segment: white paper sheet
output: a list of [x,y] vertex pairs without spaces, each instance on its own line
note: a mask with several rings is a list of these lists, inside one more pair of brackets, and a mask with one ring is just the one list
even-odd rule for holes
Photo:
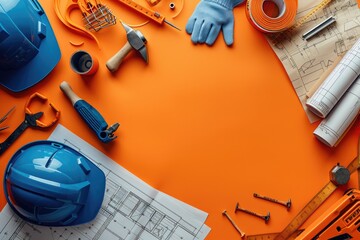
[[340,100],[333,110],[330,113],[319,125],[314,131],[314,135],[321,141],[330,147],[334,147],[339,141],[349,128],[355,120],[360,110],[360,76],[355,81]]
[[[360,36],[360,9],[359,11],[357,0],[333,0],[324,8],[316,13],[305,23],[299,28],[289,34],[286,34],[286,39],[277,44],[273,44],[272,37],[267,38],[272,48],[282,63],[290,79],[294,89],[309,119],[312,123],[320,119],[308,109],[305,103],[307,99],[306,94],[323,74],[332,64],[338,57],[343,55],[347,50],[351,48]],[[336,22],[306,42],[301,35],[331,15],[336,17]],[[310,1],[304,0],[300,0],[297,16],[298,19],[310,12],[322,0],[314,0]]]
[[60,240],[64,239],[71,240],[110,240],[114,239],[121,240],[158,240],[162,239],[181,240],[198,240],[205,239],[211,229],[204,224],[208,214],[155,189],[150,186],[135,176],[62,126],[58,125],[48,140],[58,141],[65,144],[79,151],[90,159],[104,171],[106,178],[106,187],[104,200],[101,208],[95,220],[87,224],[71,227],[47,227],[30,224],[20,219],[7,204],[0,214],[0,240],[14,239],[18,240],[22,239],[31,240]]
[[339,100],[352,84],[360,73],[360,41],[359,39],[345,55],[334,69],[324,81],[318,88],[312,96],[307,100],[306,104],[310,110],[320,117],[325,118],[330,112]]

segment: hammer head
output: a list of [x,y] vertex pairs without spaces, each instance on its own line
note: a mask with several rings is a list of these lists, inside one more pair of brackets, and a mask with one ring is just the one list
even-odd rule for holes
[[143,34],[140,31],[132,29],[132,28],[122,22],[122,24],[126,31],[127,39],[132,48],[138,52],[146,63],[148,63],[148,56],[147,49],[145,45],[147,41]]

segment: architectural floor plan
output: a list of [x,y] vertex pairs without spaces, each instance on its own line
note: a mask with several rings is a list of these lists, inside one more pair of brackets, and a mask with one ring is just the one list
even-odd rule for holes
[[0,240],[10,239],[15,240],[88,240],[92,239],[103,240],[195,240],[205,239],[211,229],[204,224],[207,217],[207,213],[195,208],[153,188],[138,178],[72,133],[59,124],[50,137],[49,140],[61,142],[77,150],[86,156],[101,168],[105,174],[106,178],[106,187],[104,200],[100,211],[95,220],[87,224],[73,227],[47,227],[30,224],[24,221],[11,211],[10,207],[7,204],[0,214]]
[[[306,94],[313,86],[327,69],[341,56],[343,56],[348,49],[350,49],[360,36],[360,11],[357,0],[332,0],[329,4],[317,12],[305,23],[300,27],[293,31],[282,34],[281,41],[274,39],[274,36],[268,36],[267,38],[270,44],[285,68],[292,83],[293,87],[305,110],[310,122],[314,122],[319,119],[307,109],[305,103],[307,98]],[[302,35],[310,29],[330,16],[336,17],[336,22],[308,40],[303,40]],[[299,7],[297,17],[298,19],[310,12],[321,0],[313,1],[299,1]]]

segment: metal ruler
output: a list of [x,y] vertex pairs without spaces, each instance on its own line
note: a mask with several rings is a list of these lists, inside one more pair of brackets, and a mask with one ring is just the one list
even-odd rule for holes
[[295,30],[300,27],[306,22],[316,13],[323,8],[333,0],[323,0],[317,5],[309,12],[304,16],[297,20],[294,25],[293,25],[288,29],[275,35],[272,40],[274,44],[276,44],[280,42],[286,38],[286,34],[288,36]]
[[[249,240],[288,240],[295,239],[302,231],[298,229],[320,206],[336,189],[337,185],[330,181],[309,201],[306,205],[296,216],[285,228],[282,232],[278,233],[274,233],[257,235],[250,235],[246,238]],[[356,157],[351,162],[347,167],[350,173],[350,174],[356,171],[359,167],[360,158]],[[359,143],[359,152],[360,150],[360,141]]]
[[161,24],[165,23],[179,30],[181,30],[180,29],[171,23],[164,19],[166,18],[158,12],[155,11],[151,9],[141,5],[132,0],[117,0],[120,2],[139,13],[144,16],[154,21],[159,24]]
[[[247,236],[246,240],[271,240],[275,239],[275,237],[280,233],[266,233],[268,234],[251,235]],[[296,230],[290,237],[289,239],[295,239],[299,234],[303,232],[303,230]]]
[[333,0],[323,0],[308,13],[305,16],[301,17],[298,21],[297,19],[296,23],[288,30],[291,31],[301,26],[306,22],[316,13],[320,10],[324,8],[327,4],[328,4]]

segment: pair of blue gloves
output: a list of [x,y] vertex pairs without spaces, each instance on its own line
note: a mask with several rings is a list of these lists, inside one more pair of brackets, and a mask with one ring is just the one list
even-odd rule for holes
[[234,19],[233,10],[237,5],[241,4],[244,0],[202,0],[197,6],[192,15],[189,19],[186,26],[186,32],[191,35],[191,39],[193,43],[197,44],[197,43],[211,45],[215,42],[221,30],[222,30],[225,42],[229,46],[233,44],[234,32]]

